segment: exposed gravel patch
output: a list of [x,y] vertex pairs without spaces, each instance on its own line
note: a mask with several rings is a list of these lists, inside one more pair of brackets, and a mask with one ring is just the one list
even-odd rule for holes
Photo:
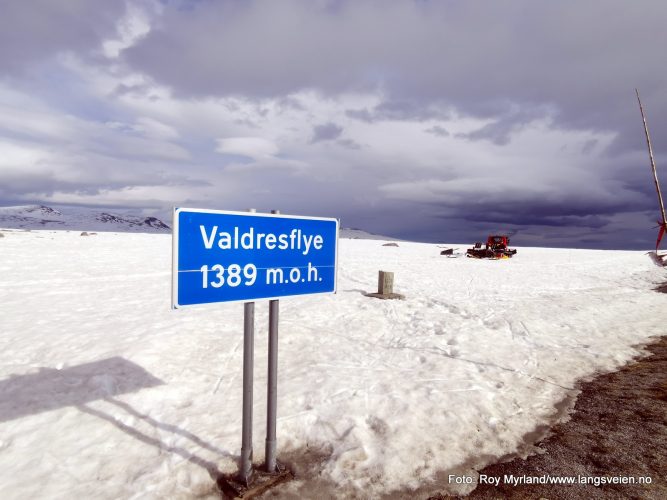
[[[549,436],[537,444],[538,453],[525,459],[516,458],[508,462],[491,465],[480,471],[480,477],[501,478],[498,485],[480,484],[465,498],[486,499],[508,498],[521,499],[580,499],[584,498],[625,499],[631,498],[654,499],[667,499],[667,336],[646,347],[651,354],[627,365],[618,371],[600,376],[580,385],[581,392],[578,397],[570,420],[555,426]],[[503,482],[507,475],[533,477],[563,477],[588,478],[617,477],[634,478],[636,484],[609,484],[596,486],[592,484],[557,485],[549,484],[514,484]],[[639,484],[640,477],[650,478],[650,484]],[[460,498],[454,496],[438,495],[431,499]]]

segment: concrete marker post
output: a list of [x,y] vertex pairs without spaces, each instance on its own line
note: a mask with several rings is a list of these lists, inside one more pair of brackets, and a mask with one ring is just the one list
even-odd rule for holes
[[393,292],[394,276],[394,272],[379,271],[378,280],[378,293],[365,293],[366,296],[382,299],[397,299],[401,300],[406,299],[404,295]]
[[393,289],[394,273],[392,272],[379,271],[378,280],[378,293],[384,295],[389,295],[393,294]]

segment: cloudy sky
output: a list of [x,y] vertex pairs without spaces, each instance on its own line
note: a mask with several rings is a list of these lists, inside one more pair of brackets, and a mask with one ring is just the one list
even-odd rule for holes
[[638,87],[647,115],[659,171],[667,182],[667,69],[663,63],[667,38],[667,3],[662,0],[493,1],[379,0],[5,0],[0,8],[0,206],[33,203],[102,207],[169,217],[172,206],[268,211],[341,218],[344,226],[421,241],[474,242],[497,230],[512,233],[514,244],[603,248],[649,248],[655,244],[658,209],[635,91]]

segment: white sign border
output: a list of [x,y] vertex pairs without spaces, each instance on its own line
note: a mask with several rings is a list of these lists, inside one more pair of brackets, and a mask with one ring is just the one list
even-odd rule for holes
[[[275,214],[259,212],[239,211],[215,210],[178,207],[173,207],[172,232],[172,269],[171,292],[171,305],[172,309],[177,309],[201,306],[208,306],[216,304],[247,303],[268,300],[278,300],[282,298],[307,296],[314,295],[337,294],[338,276],[338,245],[340,237],[340,221],[336,218],[332,218],[305,216],[286,214]],[[178,290],[178,214],[182,211],[200,213],[218,214],[273,218],[281,218],[307,220],[334,221],[336,225],[334,284],[334,291],[317,292],[301,294],[283,295],[276,297],[266,297],[250,300],[234,300],[180,305],[177,300]]]

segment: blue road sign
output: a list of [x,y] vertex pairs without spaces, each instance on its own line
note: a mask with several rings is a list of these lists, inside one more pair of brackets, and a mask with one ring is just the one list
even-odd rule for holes
[[274,299],[281,297],[336,292],[338,225],[337,219],[182,208],[175,208],[173,228],[172,307],[209,303]]

